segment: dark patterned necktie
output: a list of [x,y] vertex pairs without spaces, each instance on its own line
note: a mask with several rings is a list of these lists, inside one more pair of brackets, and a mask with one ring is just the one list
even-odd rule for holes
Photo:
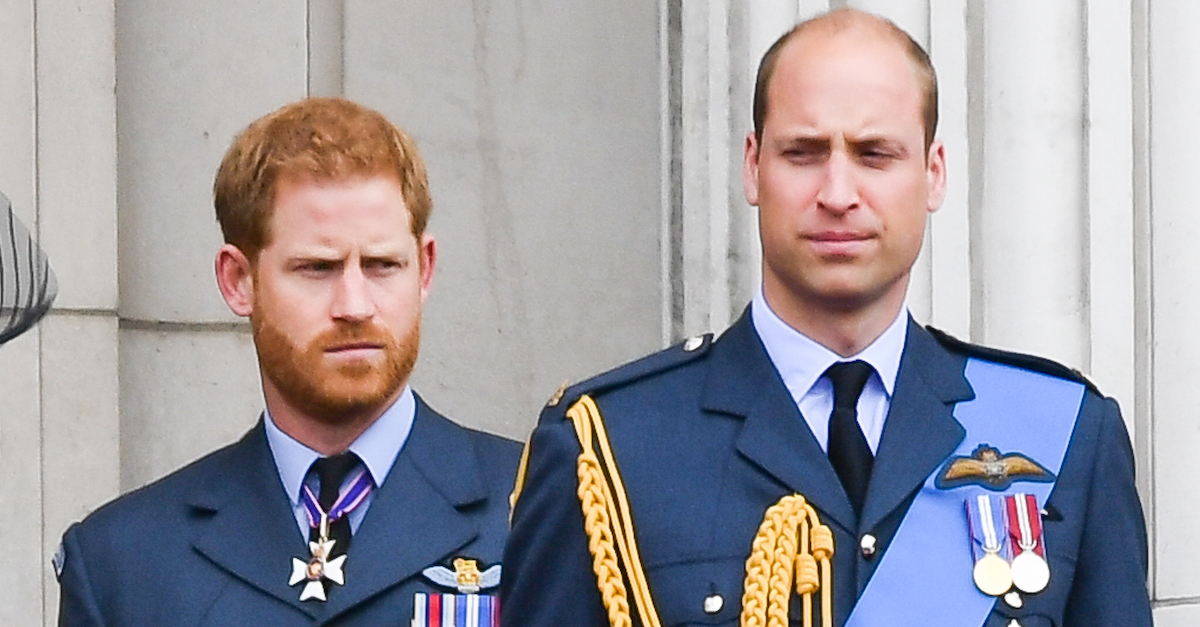
[[834,394],[833,410],[830,417],[828,431],[828,457],[843,486],[856,514],[860,516],[873,466],[873,455],[857,419],[857,403],[865,384],[874,370],[868,363],[861,361],[835,363],[825,373],[832,383]]
[[[341,486],[352,471],[360,465],[359,458],[352,451],[318,459],[312,463],[312,471],[317,475],[319,484],[318,504],[323,512],[328,512],[337,500]],[[335,557],[346,553],[351,539],[351,530],[348,513],[329,523],[329,539],[334,540],[335,544],[329,557]],[[310,540],[317,541],[320,533],[319,525],[310,529]]]

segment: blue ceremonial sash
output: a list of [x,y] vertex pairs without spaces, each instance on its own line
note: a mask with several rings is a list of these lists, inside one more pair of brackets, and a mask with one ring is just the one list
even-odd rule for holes
[[[846,623],[847,627],[876,627],[886,625],[941,625],[956,627],[984,624],[997,599],[976,589],[972,576],[973,562],[963,501],[979,494],[997,494],[979,485],[965,485],[949,489],[938,489],[934,484],[942,469],[941,465],[929,476],[904,518]],[[969,456],[981,444],[987,444],[1005,453],[1018,452],[1039,463],[1057,478],[1078,416],[1085,389],[1082,384],[1009,366],[971,358],[964,371],[976,395],[973,400],[956,404],[953,414],[967,432],[953,456]],[[1039,503],[1045,503],[1055,484],[1050,482],[1017,481],[1005,492],[1023,492],[1036,495]]]

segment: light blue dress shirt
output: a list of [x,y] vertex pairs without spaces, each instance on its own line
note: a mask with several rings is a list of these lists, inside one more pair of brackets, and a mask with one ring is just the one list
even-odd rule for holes
[[903,308],[883,334],[858,354],[844,358],[792,328],[771,310],[760,287],[751,304],[752,322],[771,360],[813,434],[823,450],[827,450],[829,418],[833,408],[833,392],[831,383],[823,374],[827,368],[839,361],[863,360],[876,370],[868,380],[857,404],[858,422],[873,453],[877,451],[894,388],[907,331],[907,309]]
[[[366,467],[377,489],[382,485],[411,431],[415,415],[415,396],[407,384],[397,400],[365,431],[347,449],[357,454]],[[322,455],[283,432],[274,422],[268,411],[264,411],[268,444],[274,459],[282,485],[292,505],[298,529],[306,542],[309,537],[309,525],[301,498],[301,491],[312,463]],[[374,498],[374,489],[359,507],[350,512],[349,517],[352,531],[357,531]],[[317,493],[316,476],[307,478],[311,489]],[[356,473],[352,473],[346,480],[348,484]]]

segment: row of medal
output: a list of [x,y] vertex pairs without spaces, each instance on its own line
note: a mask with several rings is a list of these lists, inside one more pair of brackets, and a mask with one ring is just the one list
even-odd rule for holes
[[1000,598],[1014,588],[1027,594],[1035,594],[1045,589],[1049,582],[1050,572],[1045,552],[1040,509],[1035,495],[1020,493],[1009,495],[980,494],[965,501],[971,539],[972,555],[974,561],[973,580],[978,589],[988,595]]
[[497,596],[478,594],[458,594],[416,593],[414,599],[414,616],[411,622],[411,627],[498,627],[500,605]]

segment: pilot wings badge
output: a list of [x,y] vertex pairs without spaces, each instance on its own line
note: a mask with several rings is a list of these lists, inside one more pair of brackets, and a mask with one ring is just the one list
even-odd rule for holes
[[486,589],[494,588],[500,584],[501,576],[501,564],[496,564],[481,572],[478,568],[477,560],[461,558],[457,558],[453,561],[454,571],[442,566],[433,566],[421,571],[432,582],[440,586],[455,589],[462,594],[474,594]]
[[936,487],[940,489],[950,489],[968,485],[976,485],[992,491],[1004,491],[1015,481],[1042,482],[1046,483],[1055,481],[1055,475],[1037,462],[1022,454],[1016,452],[1003,454],[997,449],[987,444],[981,444],[973,451],[971,456],[954,456],[944,464],[935,482]]

